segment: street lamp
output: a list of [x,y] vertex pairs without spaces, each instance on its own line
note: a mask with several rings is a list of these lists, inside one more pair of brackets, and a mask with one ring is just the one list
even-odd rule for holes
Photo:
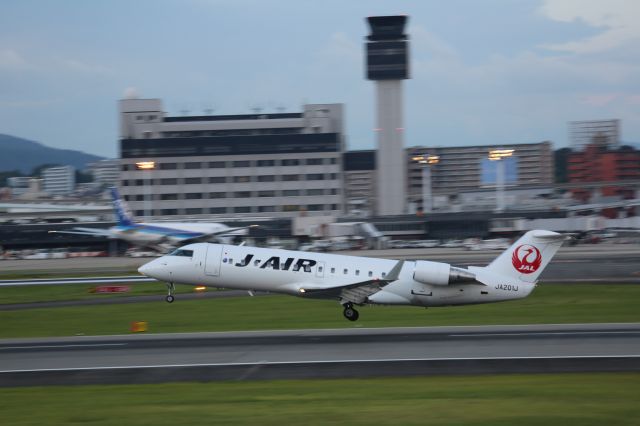
[[146,217],[152,217],[151,202],[151,178],[152,174],[151,173],[156,167],[156,163],[153,161],[141,161],[135,163],[136,170],[145,171],[149,171],[149,178],[145,180],[147,182],[145,186],[146,187],[145,204],[144,208]]
[[421,165],[422,171],[422,200],[423,213],[431,213],[433,205],[432,199],[431,180],[431,166],[437,164],[439,161],[439,155],[420,154],[413,157],[411,159]]
[[504,188],[505,186],[505,170],[504,159],[512,156],[514,152],[514,149],[495,149],[490,151],[489,152],[488,159],[497,162],[496,179],[496,205],[497,203],[496,211],[501,212],[505,210]]

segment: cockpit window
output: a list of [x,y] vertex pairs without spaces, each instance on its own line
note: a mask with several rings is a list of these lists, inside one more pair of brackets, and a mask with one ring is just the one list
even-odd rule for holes
[[193,250],[192,250],[177,249],[172,252],[168,254],[171,256],[175,256],[192,257],[193,255]]

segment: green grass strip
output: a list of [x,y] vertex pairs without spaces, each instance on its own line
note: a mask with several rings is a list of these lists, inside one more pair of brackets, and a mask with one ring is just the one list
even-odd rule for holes
[[335,301],[310,300],[287,296],[271,296],[186,300],[177,299],[172,305],[163,301],[164,287],[158,286],[158,302],[124,304],[94,305],[10,311],[0,311],[0,338],[86,335],[127,334],[133,321],[148,321],[149,332],[157,333],[172,332],[222,331],[278,329],[426,326],[459,325],[582,323],[617,322],[640,322],[640,285],[618,285],[568,284],[541,286],[528,298],[516,301],[480,305],[434,308],[369,306],[360,308],[360,320],[354,323],[343,319],[341,306]]
[[582,426],[623,425],[637,425],[640,417],[640,373],[593,374],[517,375],[330,380],[181,383],[153,385],[127,385],[13,388],[0,389],[0,423],[7,425],[56,425],[80,424],[103,425],[303,425],[307,426],[333,424],[358,425],[499,425],[578,425]]

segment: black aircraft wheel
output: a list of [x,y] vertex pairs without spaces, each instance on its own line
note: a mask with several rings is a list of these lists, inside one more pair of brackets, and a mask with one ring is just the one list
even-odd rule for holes
[[166,296],[166,301],[167,303],[171,303],[175,300],[174,296],[170,295]]
[[345,307],[343,314],[347,319],[351,321],[355,321],[359,319],[359,314],[357,310],[351,307]]

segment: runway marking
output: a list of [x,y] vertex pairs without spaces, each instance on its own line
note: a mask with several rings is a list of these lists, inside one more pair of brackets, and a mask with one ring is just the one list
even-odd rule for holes
[[538,360],[561,359],[607,359],[612,358],[635,359],[640,359],[640,354],[632,355],[587,355],[571,356],[567,355],[559,356],[493,357],[474,357],[440,358],[424,358],[368,359],[360,360],[356,359],[344,360],[288,361],[266,361],[235,363],[211,363],[189,364],[144,365],[120,366],[86,367],[38,369],[0,370],[0,374],[12,373],[43,372],[60,372],[104,370],[121,370],[147,368],[145,369],[170,368],[201,367],[248,367],[266,365],[296,365],[354,363],[371,363],[437,361],[489,361],[494,360],[498,361],[507,360]]
[[126,343],[107,343],[103,344],[78,344],[56,345],[44,345],[22,346],[16,346],[0,347],[0,350],[21,349],[41,349],[62,348],[85,347],[103,347],[124,346],[129,345]]
[[529,332],[497,333],[480,333],[458,334],[454,334],[448,335],[451,337],[466,337],[489,336],[526,336],[530,335],[534,336],[555,335],[584,335],[595,334],[599,335],[604,334],[640,334],[640,331],[628,330],[630,331],[587,331],[565,332],[537,332],[533,331]]

